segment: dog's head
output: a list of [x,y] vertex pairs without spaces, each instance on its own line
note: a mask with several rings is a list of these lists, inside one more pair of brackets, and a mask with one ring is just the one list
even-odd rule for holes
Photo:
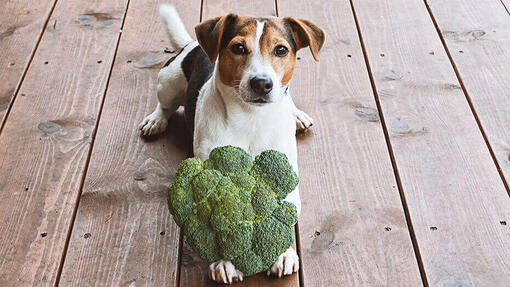
[[229,14],[225,16],[217,17],[203,22],[195,27],[198,42],[213,64],[217,59],[219,78],[223,84],[234,88],[241,99],[249,104],[260,105],[279,101],[293,74],[296,58],[296,52],[300,49],[308,46],[315,60],[318,61],[318,54],[323,45],[325,37],[323,32],[320,28],[308,21],[294,18],[257,18]]

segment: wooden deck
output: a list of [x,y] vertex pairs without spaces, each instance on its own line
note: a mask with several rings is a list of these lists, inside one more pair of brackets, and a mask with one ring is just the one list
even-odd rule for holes
[[[328,40],[316,64],[307,50],[300,52],[292,86],[294,99],[317,122],[310,131],[298,136],[299,159],[303,207],[296,234],[302,266],[299,273],[280,280],[257,274],[237,286],[510,286],[510,0],[256,0],[173,0],[189,30],[201,20],[233,11],[240,14],[292,16],[311,20],[326,30]],[[205,263],[189,250],[166,207],[166,190],[180,161],[191,154],[191,142],[180,113],[174,116],[165,135],[143,140],[135,127],[155,107],[156,76],[163,62],[174,54],[158,15],[158,5],[169,0],[4,0],[0,2],[0,268],[0,286],[210,286]]]

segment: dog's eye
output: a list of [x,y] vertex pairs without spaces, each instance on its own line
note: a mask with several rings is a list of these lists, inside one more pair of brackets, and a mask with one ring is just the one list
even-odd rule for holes
[[275,56],[279,57],[283,57],[287,55],[289,51],[288,50],[285,46],[282,45],[278,45],[274,50],[274,52]]
[[241,55],[242,54],[246,54],[247,52],[245,47],[241,44],[235,44],[231,46],[231,51],[235,54]]

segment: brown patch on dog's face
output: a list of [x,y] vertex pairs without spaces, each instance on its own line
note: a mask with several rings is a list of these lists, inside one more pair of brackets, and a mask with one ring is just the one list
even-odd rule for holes
[[[224,47],[219,50],[218,67],[220,79],[223,84],[233,87],[238,87],[240,84],[245,70],[253,53],[255,46],[257,21],[250,17],[240,16],[235,26],[231,28],[233,31],[237,31]],[[240,55],[234,46],[242,45],[246,52]]]

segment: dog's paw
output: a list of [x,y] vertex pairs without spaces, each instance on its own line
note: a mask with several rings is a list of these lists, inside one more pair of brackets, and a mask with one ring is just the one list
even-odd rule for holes
[[220,283],[229,284],[239,281],[243,281],[243,273],[240,271],[235,269],[234,265],[230,261],[226,260],[220,260],[209,265],[209,278],[215,281]]
[[270,276],[272,274],[281,277],[285,275],[289,275],[299,270],[299,258],[295,250],[292,247],[288,249],[284,253],[280,255],[278,259],[267,272],[267,276]]
[[302,111],[296,108],[295,107],[294,112],[296,123],[296,130],[299,131],[303,131],[309,128],[313,125],[313,120],[309,115]]
[[168,125],[168,121],[165,115],[161,112],[157,110],[151,114],[144,119],[138,126],[139,130],[141,130],[141,134],[145,136],[154,135],[158,134],[164,131]]

